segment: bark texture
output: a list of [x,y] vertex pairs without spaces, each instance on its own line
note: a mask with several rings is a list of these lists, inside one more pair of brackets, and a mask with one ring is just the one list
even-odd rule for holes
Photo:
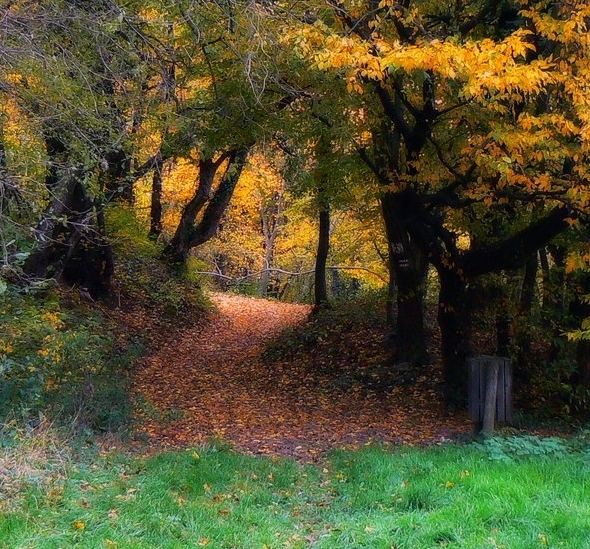
[[[179,224],[172,239],[163,252],[164,257],[173,269],[181,271],[185,269],[190,250],[206,242],[216,234],[224,214],[230,202],[242,171],[247,161],[251,146],[241,146],[221,155],[216,160],[210,159],[205,159],[200,162],[199,182],[195,193],[193,197],[183,210]],[[218,187],[213,191],[214,177],[224,161],[228,162]],[[202,212],[202,216],[197,221],[197,216]]]

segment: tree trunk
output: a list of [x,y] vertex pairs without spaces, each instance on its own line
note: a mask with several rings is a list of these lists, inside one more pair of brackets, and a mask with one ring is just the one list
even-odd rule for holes
[[529,256],[525,262],[522,287],[520,298],[520,313],[525,315],[528,317],[531,313],[537,286],[537,275],[539,263],[539,253],[535,253]]
[[329,251],[330,229],[330,210],[328,205],[325,203],[321,205],[319,213],[319,222],[318,243],[315,266],[314,281],[314,299],[315,307],[319,308],[328,304],[328,300],[326,268]]
[[[195,194],[183,210],[179,224],[172,239],[163,251],[163,256],[171,267],[175,270],[181,272],[185,270],[188,257],[190,250],[206,242],[216,234],[222,218],[228,206],[247,159],[251,146],[245,146],[223,154],[215,161],[208,159],[200,162],[199,185]],[[211,191],[215,175],[218,169],[226,158],[228,163],[219,185],[211,197]],[[203,208],[205,208],[200,221],[196,224],[196,217]]]
[[509,353],[511,339],[510,334],[511,321],[507,311],[500,311],[496,313],[496,355],[506,357]]
[[[264,259],[263,270],[260,283],[260,295],[265,298],[269,293],[269,286],[271,278],[271,270],[274,264],[276,241],[279,233],[279,229],[283,222],[283,197],[282,192],[276,192],[272,194],[272,199],[262,205],[260,213],[262,232],[264,239]],[[280,292],[274,291],[278,298]]]
[[577,359],[577,372],[575,378],[575,385],[583,387],[586,391],[590,390],[590,340],[580,340],[577,345],[576,355]]
[[4,214],[8,211],[9,197],[11,191],[11,187],[9,183],[9,179],[6,160],[6,154],[2,129],[0,125],[0,216]]
[[410,238],[407,230],[402,223],[403,218],[400,212],[399,197],[392,193],[385,193],[381,200],[383,214],[390,251],[392,259],[391,264],[397,286],[397,315],[395,345],[395,361],[400,362],[406,362],[416,365],[424,365],[428,363],[428,358],[423,310],[423,301],[425,278],[425,263],[422,255],[415,244]]
[[233,150],[228,156],[228,165],[222,177],[220,184],[213,197],[206,206],[201,222],[197,225],[192,233],[190,243],[190,247],[196,247],[210,240],[216,233],[222,218],[230,202],[244,167],[245,167],[251,146],[246,146]]
[[518,315],[515,330],[515,338],[517,351],[517,355],[514,367],[514,378],[525,383],[528,381],[532,357],[531,334],[530,326],[531,324],[531,317],[537,286],[537,275],[539,267],[539,253],[535,253],[528,258],[525,263],[522,287],[520,298]]
[[551,270],[547,251],[546,247],[539,250],[539,256],[542,275],[542,291],[541,308],[545,310],[550,307],[552,296],[550,287],[551,285]]
[[[576,328],[580,326],[586,319],[590,318],[590,305],[586,298],[590,290],[590,275],[583,273],[578,276],[576,291],[576,296],[570,305],[569,310]],[[587,393],[590,389],[590,340],[586,339],[582,339],[577,342],[576,353],[576,358],[577,366],[576,371],[572,376],[571,382],[574,388],[581,388]],[[579,401],[581,406],[588,405],[587,399],[583,398]]]
[[466,396],[467,370],[466,359],[471,353],[471,298],[469,294],[467,283],[456,270],[441,268],[438,271],[440,286],[438,313],[438,320],[441,332],[441,344],[444,378],[444,391],[446,400],[449,405],[461,407],[465,406]]
[[395,274],[395,270],[393,266],[394,258],[390,245],[389,253],[388,268],[389,274],[386,304],[386,318],[388,326],[393,330],[395,330],[396,318],[395,310],[396,292],[397,287]]
[[331,178],[330,158],[332,147],[331,139],[327,132],[323,132],[319,137],[315,147],[315,159],[314,182],[318,212],[318,242],[315,265],[314,278],[314,302],[316,310],[329,305],[326,269],[330,244],[330,220],[331,216],[330,207],[329,187]]
[[162,198],[163,182],[162,173],[164,161],[160,153],[155,162],[153,175],[152,178],[152,187],[150,207],[150,225],[149,236],[154,240],[158,238],[162,230]]
[[46,130],[44,139],[46,150],[49,160],[47,171],[45,175],[45,186],[50,192],[53,188],[58,186],[62,180],[62,171],[64,171],[65,165],[65,161],[67,157],[67,149],[64,143],[59,139],[52,136],[50,130]]
[[216,173],[223,161],[227,159],[224,153],[217,160],[209,159],[204,159],[199,162],[199,169],[198,184],[195,193],[191,199],[183,209],[180,220],[173,237],[162,253],[170,265],[182,271],[186,265],[187,260],[190,249],[191,234],[195,227],[195,222],[198,215],[206,204],[211,198],[213,184]]
[[53,278],[77,285],[88,291],[92,298],[103,297],[108,294],[110,287],[110,280],[113,273],[113,261],[111,249],[104,232],[104,220],[102,216],[102,207],[90,198],[84,186],[82,174],[71,172],[64,175],[64,180],[60,185],[53,188],[54,197],[42,218],[35,231],[36,243],[23,267],[24,273],[33,278]]
[[[390,290],[395,282],[397,289],[397,317],[394,332],[394,360],[399,363],[409,363],[413,365],[425,365],[429,362],[427,349],[423,310],[423,300],[428,262],[415,241],[410,237],[408,221],[413,214],[413,204],[408,199],[410,194],[407,189],[396,192],[384,190],[381,200],[381,204],[389,250]],[[403,100],[397,92],[392,98],[383,87],[376,86],[379,98],[387,103],[390,113],[395,113],[392,125],[386,122],[373,134],[376,159],[373,168],[386,189],[393,183],[398,183],[402,175],[413,176],[416,170],[409,160],[417,159],[425,140],[427,128],[421,126],[408,133],[403,131],[400,125],[403,109]]]
[[103,297],[108,294],[113,270],[113,260],[110,244],[106,238],[102,213],[103,206],[90,196],[84,184],[88,174],[80,170],[68,167],[69,152],[65,144],[56,133],[55,128],[45,128],[44,140],[49,161],[45,179],[45,184],[51,199],[34,232],[35,241],[32,250],[23,265],[23,273],[31,279],[45,279],[52,278],[82,287],[93,298]]
[[269,292],[269,286],[271,278],[271,271],[274,261],[274,242],[270,240],[265,239],[265,246],[264,251],[265,253],[263,265],[263,269],[260,282],[260,297],[267,297]]
[[101,173],[100,182],[101,188],[112,198],[129,204],[133,204],[134,198],[133,184],[134,180],[131,176],[132,159],[129,153],[121,148],[121,149],[110,151],[105,155],[105,170]]

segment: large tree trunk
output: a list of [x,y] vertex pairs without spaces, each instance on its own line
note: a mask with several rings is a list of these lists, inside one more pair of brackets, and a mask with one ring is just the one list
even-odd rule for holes
[[378,97],[392,116],[393,125],[385,122],[374,134],[375,164],[363,153],[361,154],[386,188],[381,198],[381,204],[389,250],[390,288],[395,283],[397,287],[397,313],[394,342],[395,342],[394,356],[395,362],[415,365],[425,365],[429,362],[427,348],[423,309],[423,300],[428,263],[418,245],[411,237],[409,232],[408,219],[413,216],[413,205],[407,200],[410,194],[409,189],[394,192],[389,189],[392,184],[399,184],[403,176],[415,176],[415,168],[410,161],[417,158],[426,138],[427,128],[421,125],[410,132],[404,132],[399,123],[403,117],[403,100],[397,92],[392,97],[382,86],[377,86]]
[[45,185],[50,196],[50,201],[34,232],[35,241],[32,250],[23,265],[23,272],[31,279],[46,279],[51,278],[79,286],[93,298],[102,297],[109,293],[111,277],[114,269],[111,247],[105,235],[104,219],[102,215],[103,205],[90,195],[84,185],[88,174],[80,170],[69,167],[69,151],[65,144],[57,134],[54,128],[46,128],[44,139],[49,160],[48,167],[45,177]]
[[245,146],[234,150],[229,154],[228,165],[221,179],[220,184],[211,200],[208,204],[204,212],[200,223],[195,227],[190,243],[190,247],[196,247],[208,241],[216,234],[223,216],[227,210],[243,169],[245,167],[251,146]]
[[84,186],[82,174],[73,171],[64,175],[61,185],[54,183],[52,188],[53,198],[35,231],[36,244],[24,264],[23,270],[29,277],[38,279],[55,278],[83,288],[94,298],[102,297],[109,293],[110,281],[113,271],[113,261],[111,249],[104,232],[104,220],[102,216],[102,206],[91,199]]
[[400,362],[406,362],[415,365],[424,365],[428,363],[428,358],[423,310],[423,300],[426,268],[422,255],[414,241],[410,239],[407,229],[403,224],[403,216],[400,208],[399,197],[392,193],[385,193],[381,200],[383,214],[390,251],[391,261],[390,266],[394,271],[394,276],[397,286],[397,313],[395,345],[395,361]]

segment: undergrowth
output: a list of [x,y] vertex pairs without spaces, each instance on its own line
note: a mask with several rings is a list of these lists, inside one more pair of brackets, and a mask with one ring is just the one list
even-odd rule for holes
[[395,347],[392,337],[391,329],[387,324],[383,295],[375,293],[353,302],[339,302],[330,307],[317,309],[305,324],[292,329],[282,335],[280,340],[269,345],[263,354],[263,359],[270,367],[283,362],[309,367],[307,374],[321,379],[336,391],[354,391],[360,389],[385,395],[398,386],[413,383],[425,373],[424,368],[398,362],[395,358]]
[[590,460],[590,435],[585,431],[576,437],[564,438],[555,436],[543,437],[532,435],[495,436],[485,438],[479,442],[475,442],[473,446],[484,452],[490,460],[509,464],[521,460],[532,458],[547,458],[560,459],[577,452],[579,452]]
[[192,275],[190,265],[185,276],[180,276],[175,273],[161,260],[162,246],[146,236],[147,230],[137,218],[132,210],[119,205],[112,205],[107,211],[107,216],[117,261],[114,294],[119,301],[138,302],[157,309],[167,316],[189,317],[200,314],[210,306],[202,291],[198,282]]
[[74,288],[65,288],[50,284],[41,289],[14,287],[5,283],[0,294],[0,394],[0,420],[6,429],[9,425],[34,426],[44,419],[71,427],[80,433],[128,432],[131,426],[133,404],[130,399],[129,385],[132,365],[144,348],[143,320],[139,319],[137,333],[130,334],[117,311],[129,308],[131,315],[149,315],[162,321],[160,329],[164,330],[164,321],[176,322],[179,317],[199,316],[208,307],[200,289],[193,281],[170,277],[165,265],[159,260],[160,247],[148,239],[130,210],[117,206],[109,209],[109,220],[116,257],[116,273],[112,295],[107,303],[89,302]]
[[[340,302],[332,307],[324,307],[319,309],[311,316],[305,324],[286,330],[280,340],[269,344],[263,357],[269,361],[291,356],[295,351],[321,348],[335,356],[343,353],[350,354],[349,360],[354,360],[354,353],[350,353],[357,342],[355,336],[362,338],[365,332],[386,334],[386,326],[383,312],[377,297],[363,301],[347,302]],[[374,341],[372,336],[364,340],[363,344],[355,347],[362,353],[363,347],[368,349]],[[349,341],[352,345],[338,345]]]
[[47,416],[53,420],[71,423],[81,430],[87,429],[100,432],[122,430],[128,425],[131,412],[128,393],[130,363],[136,355],[134,347],[121,348],[99,312],[83,303],[75,302],[75,294],[56,291],[40,294],[29,295],[14,291],[5,293],[0,306],[0,323],[3,327],[0,337],[0,417],[5,425],[18,420],[27,424],[37,422],[39,417]]

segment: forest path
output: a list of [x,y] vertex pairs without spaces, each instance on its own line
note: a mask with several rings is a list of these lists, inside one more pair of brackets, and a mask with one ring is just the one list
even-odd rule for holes
[[263,360],[261,354],[267,344],[277,339],[285,328],[304,324],[311,307],[214,292],[211,298],[217,310],[204,325],[189,328],[173,341],[167,340],[161,347],[142,359],[134,380],[134,392],[144,404],[138,414],[142,431],[151,445],[166,448],[177,448],[201,444],[214,439],[224,440],[245,452],[290,456],[303,460],[312,461],[334,447],[357,446],[374,440],[386,442],[435,442],[469,430],[465,418],[447,416],[431,384],[397,388],[385,397],[353,389],[344,393],[337,388],[321,385],[313,375],[309,376],[304,372],[317,370],[315,362],[322,360],[312,348],[301,364],[282,361],[276,364]]

